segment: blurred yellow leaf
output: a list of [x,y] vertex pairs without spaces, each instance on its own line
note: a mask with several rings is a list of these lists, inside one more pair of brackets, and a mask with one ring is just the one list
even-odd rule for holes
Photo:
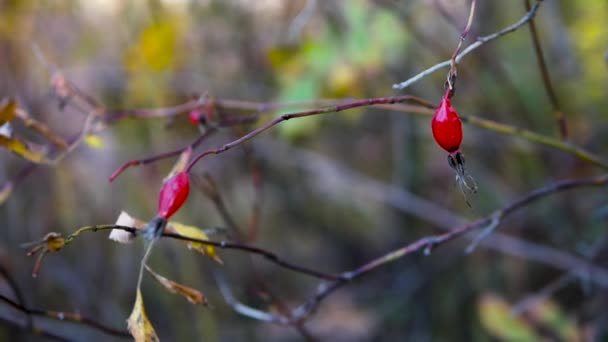
[[145,310],[141,293],[139,288],[137,289],[136,300],[132,312],[127,321],[129,330],[131,334],[136,342],[147,342],[160,341],[152,325],[148,319]]
[[[196,227],[192,226],[185,225],[177,222],[169,222],[167,229],[170,231],[172,230],[180,235],[201,240],[209,240],[208,236],[200,229]],[[187,245],[189,249],[193,249],[209,257],[218,263],[223,264],[222,260],[218,256],[214,247],[209,245],[205,245],[201,243],[192,242],[188,242]]]
[[105,146],[104,142],[101,137],[97,135],[91,134],[84,137],[84,142],[89,146],[95,149],[101,149]]
[[11,194],[13,189],[13,185],[12,182],[8,182],[4,184],[0,190],[0,205],[1,205],[8,199]]
[[202,293],[197,290],[180,284],[166,278],[158,274],[146,265],[146,270],[164,287],[171,293],[178,294],[186,298],[190,302],[194,304],[205,304],[207,303],[206,299]]
[[504,341],[516,341],[520,342],[533,341],[537,341],[541,338],[535,334],[534,329],[527,324],[523,319],[512,315],[510,306],[505,300],[494,295],[486,294],[478,301],[478,309],[482,325],[493,336]]
[[7,103],[2,103],[0,109],[0,126],[6,123],[6,122],[10,122],[15,116],[16,103],[15,101],[11,99],[6,102]]
[[39,152],[32,151],[25,143],[17,139],[8,137],[0,134],[0,145],[26,159],[32,162],[37,163],[41,163],[44,159],[43,153]]
[[176,37],[178,33],[178,21],[170,18],[159,22],[155,22],[146,27],[141,34],[137,43],[128,52],[126,62],[129,67],[140,68],[145,65],[152,70],[159,71],[172,67],[175,59],[176,43]]
[[165,179],[165,181],[174,176],[178,173],[184,170],[192,154],[192,149],[193,148],[189,147],[181,153],[179,158],[168,175]]
[[534,320],[540,323],[545,327],[549,328],[564,341],[578,341],[582,340],[577,325],[565,315],[559,306],[554,302],[550,300],[546,300],[534,306],[527,312],[532,316]]

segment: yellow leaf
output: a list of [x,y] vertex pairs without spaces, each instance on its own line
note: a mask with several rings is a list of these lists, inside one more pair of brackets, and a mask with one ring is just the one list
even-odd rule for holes
[[148,319],[145,310],[141,293],[139,288],[137,289],[136,300],[132,312],[127,321],[129,330],[131,334],[136,342],[149,342],[160,341],[152,325]]
[[19,140],[14,138],[10,138],[6,136],[0,135],[0,146],[3,146],[9,150],[30,161],[35,163],[39,163],[43,162],[44,158],[43,153],[33,151],[29,149],[27,145],[23,142]]
[[[201,240],[209,240],[208,236],[200,229],[196,227],[192,226],[185,225],[177,222],[169,222],[167,229],[170,231],[172,230],[177,233],[181,235],[186,237],[193,238]],[[205,245],[201,243],[193,242],[188,242],[187,245],[189,249],[193,249],[209,257],[218,263],[223,264],[222,260],[217,255],[214,247],[209,245]]]
[[84,142],[89,146],[95,149],[101,149],[105,147],[104,141],[97,135],[91,134],[84,137]]
[[184,170],[192,154],[192,149],[193,148],[189,147],[181,153],[179,158],[168,175],[165,179],[165,181],[174,176],[178,173]]
[[147,270],[156,280],[170,292],[176,294],[183,296],[190,302],[194,304],[206,304],[207,300],[201,292],[197,290],[180,284],[166,278],[156,273],[150,268],[146,265]]
[[482,326],[493,336],[503,341],[519,341],[523,342],[530,341],[537,341],[541,339],[537,336],[533,328],[523,319],[512,315],[510,306],[504,299],[494,295],[487,294],[482,296],[478,304],[478,308]]
[[5,103],[2,103],[0,109],[0,126],[7,122],[10,122],[15,116],[16,102],[13,100],[9,100]]
[[2,205],[8,198],[11,194],[13,189],[13,185],[12,182],[8,182],[4,184],[4,185],[0,190],[0,205]]

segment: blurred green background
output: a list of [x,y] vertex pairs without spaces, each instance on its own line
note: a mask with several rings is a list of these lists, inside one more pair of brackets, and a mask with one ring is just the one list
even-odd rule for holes
[[[187,102],[193,94],[207,93],[216,98],[265,102],[380,97],[411,93],[437,103],[443,92],[444,71],[439,71],[400,93],[391,86],[452,55],[468,13],[468,1],[424,0],[243,1],[239,0],[63,1],[0,1],[0,98],[13,97],[35,117],[66,138],[80,131],[85,115],[72,105],[60,110],[50,88],[48,69],[33,55],[33,43],[76,85],[111,109],[158,108]],[[261,204],[260,230],[254,244],[274,252],[288,260],[332,273],[354,268],[410,241],[485,215],[528,192],[556,180],[601,174],[602,170],[559,151],[467,125],[462,149],[480,189],[467,207],[453,179],[445,154],[432,139],[429,118],[374,107],[287,121],[244,147],[204,159],[194,168],[197,174],[208,173],[214,178],[232,216],[245,230],[256,202]],[[465,255],[466,238],[441,247],[428,256],[415,254],[377,270],[334,293],[305,325],[310,335],[321,340],[341,341],[570,340],[608,339],[608,298],[605,290],[583,270],[546,301],[530,306],[524,315],[511,316],[511,308],[569,271],[528,256],[546,247],[585,259],[593,252],[595,265],[608,267],[603,251],[608,209],[604,187],[553,195],[507,218],[499,229],[508,235],[535,244],[520,253],[496,235],[492,240],[496,248],[481,248]],[[34,261],[18,245],[37,239],[52,231],[68,233],[83,225],[114,222],[122,209],[147,221],[155,215],[158,190],[174,159],[130,169],[110,185],[106,179],[123,161],[150,156],[188,144],[198,135],[184,113],[169,125],[162,119],[123,120],[101,132],[102,148],[82,145],[55,167],[41,166],[19,184],[0,209],[0,262],[13,274],[31,307],[77,312],[113,327],[124,328],[134,300],[139,260],[144,250],[140,240],[129,246],[112,243],[103,232],[84,235],[68,248],[46,258],[38,279],[30,277]],[[572,1],[545,0],[535,20],[552,80],[566,117],[570,141],[605,157],[608,127],[607,101],[608,3],[602,0]],[[161,241],[149,263],[162,275],[205,292],[211,307],[197,307],[167,292],[146,275],[142,290],[147,312],[162,341],[297,341],[305,339],[296,329],[261,322],[237,315],[224,301],[212,276],[213,262],[173,241]],[[461,115],[475,115],[558,138],[557,126],[541,78],[527,26],[466,56],[459,67],[458,91],[452,102]],[[220,267],[238,300],[263,310],[277,311],[277,301],[291,309],[315,292],[318,281],[276,267],[264,260],[235,251],[219,251],[225,265]],[[525,14],[524,1],[480,1],[469,40],[495,32],[519,20]],[[212,202],[200,191],[193,191],[176,220],[203,228],[226,227]],[[39,319],[37,325],[72,340],[109,340],[108,336],[80,325]],[[284,112],[313,106],[266,113],[251,127],[220,130],[198,150],[216,147]],[[5,150],[0,153],[0,181],[12,179],[27,162]],[[37,340],[41,338],[0,323],[0,340]],[[24,316],[0,303],[0,318],[24,325]],[[252,159],[262,173],[263,191],[259,198],[252,183]],[[46,143],[16,124],[15,131],[38,143]],[[11,297],[10,287],[0,279],[0,292]],[[244,114],[225,110],[224,116]]]

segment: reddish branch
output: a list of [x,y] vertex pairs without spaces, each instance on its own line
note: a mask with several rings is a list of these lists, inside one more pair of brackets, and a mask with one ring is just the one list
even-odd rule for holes
[[214,128],[209,128],[202,134],[190,144],[184,147],[180,148],[167,152],[162,153],[154,156],[142,159],[132,160],[125,163],[116,170],[112,174],[109,178],[110,183],[114,180],[127,169],[135,166],[144,165],[168,158],[178,156],[184,151],[189,148],[195,149],[199,145],[208,137],[213,134],[217,130]]
[[348,103],[330,107],[292,113],[282,115],[235,140],[226,144],[219,148],[205,151],[201,153],[190,162],[186,168],[186,172],[190,172],[194,165],[201,159],[208,155],[217,155],[227,151],[253,138],[271,128],[281,123],[290,119],[312,116],[322,114],[338,112],[354,108],[384,104],[393,104],[407,102],[412,102],[428,108],[435,108],[435,105],[415,96],[405,95],[405,96],[374,98],[359,100]]

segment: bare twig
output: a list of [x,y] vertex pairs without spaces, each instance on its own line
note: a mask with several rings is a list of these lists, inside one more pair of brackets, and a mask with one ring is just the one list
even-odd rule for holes
[[[0,264],[0,275],[6,280],[14,295],[17,300],[17,304],[24,306],[26,305],[25,299],[21,290],[16,281],[12,275],[9,271],[4,265]],[[32,317],[28,315],[27,317],[26,328],[31,329],[33,325]]]
[[35,336],[40,336],[50,340],[55,341],[70,342],[70,340],[64,337],[55,334],[44,329],[27,327],[12,321],[8,319],[0,318],[0,323],[2,323],[20,330],[26,331],[30,333]]
[[596,187],[608,184],[608,174],[597,177],[560,181],[538,189],[531,192],[521,198],[483,218],[456,228],[446,233],[438,235],[425,237],[390,252],[363,265],[351,271],[341,273],[339,279],[320,285],[316,293],[303,304],[295,310],[292,318],[298,321],[306,320],[316,309],[323,300],[337,289],[379,267],[419,251],[429,254],[434,249],[469,232],[481,227],[486,226],[496,219],[500,220],[512,213],[545,196],[558,192],[581,187]]
[[450,59],[450,71],[448,77],[448,81],[450,84],[450,90],[454,85],[450,83],[456,78],[457,71],[456,64],[457,64],[456,59],[461,50],[463,44],[472,26],[474,16],[476,8],[476,0],[471,0],[469,15],[467,22],[462,32],[458,43],[456,48],[453,53]]
[[[115,329],[104,325],[90,318],[83,317],[79,314],[75,313],[35,309],[29,308],[17,302],[16,302],[5,296],[0,294],[0,300],[29,317],[33,317],[46,318],[60,321],[64,321],[84,325],[109,335],[124,338],[129,338],[131,335],[126,331]],[[37,331],[38,327],[31,326],[32,331]]]
[[190,162],[186,168],[186,172],[190,172],[193,166],[201,159],[208,155],[215,155],[223,153],[240,144],[249,140],[282,122],[291,119],[329,113],[333,113],[354,108],[370,106],[380,104],[392,104],[406,102],[412,102],[432,109],[436,106],[418,97],[406,95],[405,96],[378,98],[373,98],[355,101],[345,104],[324,108],[286,114],[282,115],[235,140],[226,144],[219,148],[205,151],[201,153]]
[[[224,241],[214,241],[198,239],[178,234],[164,231],[161,236],[189,242],[192,242],[224,249],[238,250],[261,256],[273,263],[279,266],[292,271],[325,280],[336,280],[342,276],[315,270],[286,261],[274,253],[258,247]],[[29,254],[33,254],[41,249],[45,253],[58,251],[74,241],[81,233],[88,232],[94,232],[115,229],[126,231],[135,234],[141,233],[143,231],[132,227],[110,224],[105,225],[95,225],[83,227],[77,230],[64,238],[59,233],[48,233],[47,237],[52,235],[52,239],[45,238],[36,242],[23,244],[23,247],[35,247]],[[54,248],[44,250],[43,247],[50,242],[55,243]],[[60,244],[59,248],[55,247]]]
[[[534,49],[538,64],[542,77],[544,88],[553,108],[555,119],[559,128],[560,136],[564,140],[568,138],[568,132],[564,114],[552,84],[550,75],[547,67],[534,20],[530,20],[529,25],[531,35]],[[527,11],[531,11],[530,4],[530,0],[524,0],[524,4]]]
[[[476,42],[468,46],[460,53],[455,57],[455,62],[458,63],[467,55],[485,44],[503,36],[516,30],[533,19],[542,1],[543,0],[537,0],[529,11],[519,21],[504,29],[489,35],[483,37],[479,37]],[[431,74],[441,69],[446,68],[451,66],[452,60],[450,59],[435,65],[425,70],[405,81],[398,84],[394,84],[392,88],[401,90],[408,87]]]
[[151,163],[164,159],[174,157],[180,155],[184,151],[189,148],[195,149],[197,147],[207,138],[211,135],[216,132],[215,128],[211,127],[202,134],[197,137],[193,142],[186,146],[174,150],[149,157],[148,158],[132,160],[125,163],[115,170],[109,178],[109,182],[113,181],[128,168],[141,165],[145,165]]
[[[355,199],[366,205],[371,201],[383,203],[403,213],[411,215],[443,230],[449,231],[455,226],[464,224],[467,220],[437,204],[426,199],[406,191],[399,187],[373,179],[349,167],[316,152],[299,149],[277,142],[264,141],[257,144],[262,157],[282,166],[297,167],[316,180],[310,184],[325,196],[338,193],[341,199],[345,196]],[[482,246],[509,255],[540,263],[557,270],[568,271],[572,269],[589,270],[589,279],[599,286],[608,287],[608,269],[596,266],[580,257],[549,246],[543,245],[507,235],[500,232],[496,232],[479,242]],[[341,175],[338,177],[327,177],[318,175]],[[281,157],[289,154],[289,158]],[[354,188],[351,184],[358,184]],[[471,240],[475,238],[467,235]]]
[[[579,159],[595,165],[604,169],[608,169],[608,163],[595,154],[584,149],[574,144],[528,130],[507,124],[497,122],[492,120],[470,115],[461,115],[460,117],[463,123],[469,124],[504,135],[514,136],[525,140],[556,149],[574,156]],[[376,105],[375,107],[394,110],[428,116],[433,115],[434,111],[425,108],[395,104],[389,105]]]

